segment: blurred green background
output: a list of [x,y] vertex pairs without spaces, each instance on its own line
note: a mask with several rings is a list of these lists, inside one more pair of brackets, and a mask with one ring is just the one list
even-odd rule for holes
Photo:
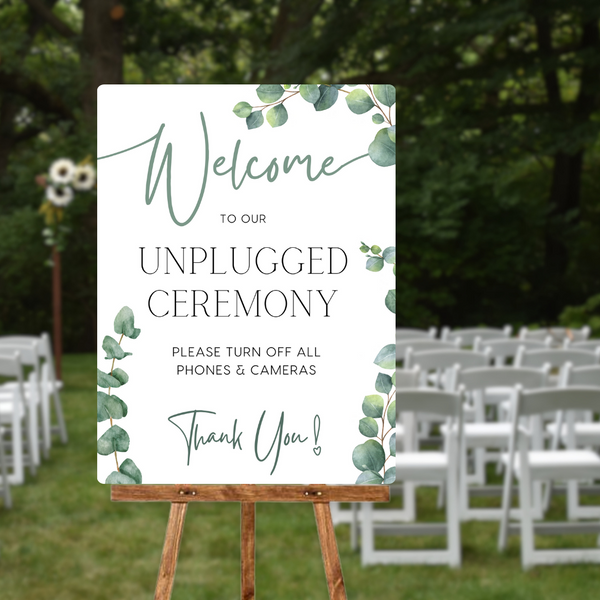
[[[49,253],[41,239],[42,219],[37,211],[44,193],[33,181],[56,157],[95,158],[95,89],[101,83],[353,82],[394,84],[397,88],[397,188],[398,326],[556,324],[600,323],[600,243],[600,146],[597,138],[600,125],[600,3],[596,0],[346,0],[194,0],[98,1],[9,0],[0,4],[0,285],[0,333],[50,330],[50,270],[43,264]],[[95,351],[95,257],[96,216],[95,194],[84,194],[68,208],[66,224],[71,228],[63,258],[65,351]]]

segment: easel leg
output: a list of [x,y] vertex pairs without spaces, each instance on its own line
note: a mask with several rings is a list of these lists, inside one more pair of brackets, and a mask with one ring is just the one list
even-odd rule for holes
[[345,588],[334,530],[329,503],[320,503],[316,502],[313,504],[325,570],[329,593],[330,600],[347,600]]
[[161,560],[155,595],[155,600],[170,600],[174,581],[177,562],[188,504],[187,502],[173,502],[171,505],[170,513]]
[[255,600],[255,502],[241,502],[241,600]]

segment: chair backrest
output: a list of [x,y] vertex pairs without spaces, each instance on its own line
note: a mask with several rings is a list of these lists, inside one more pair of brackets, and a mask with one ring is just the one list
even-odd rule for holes
[[396,340],[396,355],[398,360],[406,360],[406,352],[410,347],[414,352],[418,352],[426,350],[449,349],[458,349],[458,344],[456,343],[443,341],[438,339],[424,338],[419,338],[415,339]]
[[481,367],[489,365],[489,354],[459,349],[451,349],[429,350],[416,352],[408,349],[406,354],[405,363],[405,367],[408,368],[415,366],[419,366],[422,371],[428,371],[453,368],[456,364],[464,368],[475,367]]
[[519,350],[515,359],[515,366],[524,366],[541,368],[544,364],[548,364],[553,368],[562,368],[568,361],[575,366],[588,366],[595,365],[600,363],[600,354],[582,350],[558,348],[554,349],[550,348],[538,350],[525,350],[524,348]]
[[512,328],[509,324],[502,328],[488,328],[484,327],[456,329],[451,330],[447,327],[443,328],[441,334],[441,339],[448,341],[452,341],[460,337],[462,346],[474,346],[476,339],[484,340],[502,338],[509,338],[512,332]]
[[405,339],[409,339],[426,338],[433,339],[437,336],[437,331],[435,327],[431,327],[431,328],[427,330],[423,329],[409,328],[396,328],[396,341]]
[[462,414],[462,392],[454,393],[446,392],[434,389],[416,388],[414,389],[397,389],[396,394],[396,404],[398,412],[412,412],[425,413],[460,418]]
[[567,363],[564,368],[563,377],[561,384],[565,386],[575,386],[600,387],[600,365],[574,367],[571,363]]
[[0,349],[0,376],[5,377],[14,378],[22,384],[23,380],[23,375],[19,352]]
[[474,347],[475,351],[484,351],[489,347],[490,355],[494,360],[495,364],[502,365],[509,358],[514,358],[518,351],[519,347],[523,347],[527,350],[542,349],[547,345],[542,341],[534,340],[522,340],[515,338],[503,339],[478,340]]
[[10,339],[2,337],[4,338],[0,338],[0,352],[5,353],[11,353],[15,351],[19,352],[21,365],[33,366],[36,373],[39,373],[39,357],[40,359],[39,346],[40,342],[39,338],[32,337],[26,340],[23,338],[19,338],[23,341],[11,341]]
[[522,390],[519,386],[517,395],[516,408],[514,412],[514,417],[523,416],[530,416],[548,412],[567,411],[585,411],[600,412],[600,388],[583,386],[573,386],[568,388],[548,388],[540,390]]
[[420,370],[418,367],[411,369],[396,369],[396,381],[395,385],[397,390],[403,388],[416,388],[419,386]]
[[565,342],[565,347],[568,348],[583,350],[594,352],[600,347],[600,339],[594,339],[582,341],[571,342],[568,338]]
[[547,387],[548,383],[548,368],[539,369],[531,368],[505,367],[477,367],[465,369],[456,368],[453,380],[453,389],[457,389],[461,384],[467,391],[480,390],[495,387],[512,387],[519,385],[524,389],[533,389]]
[[588,340],[591,330],[589,326],[585,326],[580,329],[567,328],[556,326],[549,326],[538,329],[529,329],[525,327],[521,328],[518,336],[522,339],[531,339],[544,340],[550,336],[553,345],[561,344],[568,338],[571,342]]

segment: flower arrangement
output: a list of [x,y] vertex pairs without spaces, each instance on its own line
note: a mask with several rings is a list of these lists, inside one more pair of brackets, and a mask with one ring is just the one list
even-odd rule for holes
[[44,216],[45,226],[42,232],[46,246],[56,247],[59,252],[64,249],[65,237],[69,230],[63,223],[65,209],[74,200],[76,193],[84,193],[93,190],[96,184],[96,173],[91,161],[89,156],[76,165],[70,158],[60,158],[52,162],[47,174],[41,174],[36,177],[36,183],[45,189],[45,196],[39,211]]

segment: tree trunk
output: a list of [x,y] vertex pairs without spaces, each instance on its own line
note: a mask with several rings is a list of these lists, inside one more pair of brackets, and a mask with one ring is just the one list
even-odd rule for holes
[[82,72],[86,78],[86,83],[83,95],[83,105],[84,115],[88,124],[92,124],[96,121],[97,89],[100,85],[108,83],[119,84],[123,82],[123,27],[124,7],[116,0],[84,0],[82,4],[84,12],[83,33],[83,45],[81,55]]

